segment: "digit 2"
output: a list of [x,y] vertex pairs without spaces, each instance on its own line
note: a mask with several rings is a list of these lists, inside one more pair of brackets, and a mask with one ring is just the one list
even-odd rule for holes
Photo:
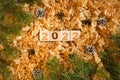
[[70,31],[60,31],[60,40],[63,41],[69,41],[70,39]]
[[80,31],[71,31],[71,40],[73,41],[79,38],[80,36]]
[[40,31],[40,41],[49,41],[49,31]]

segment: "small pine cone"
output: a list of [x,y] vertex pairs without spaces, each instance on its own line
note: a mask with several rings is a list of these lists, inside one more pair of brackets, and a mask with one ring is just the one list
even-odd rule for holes
[[88,45],[86,51],[88,54],[93,54],[95,50],[94,46],[90,45]]
[[64,17],[64,13],[62,12],[58,12],[57,17],[59,18],[57,19],[62,19]]
[[33,49],[29,49],[31,50],[28,50],[29,55],[34,55],[35,54],[35,50]]
[[98,25],[103,26],[106,24],[107,20],[104,18],[102,17],[98,19],[97,22]]
[[83,20],[82,23],[82,24],[89,25],[87,26],[91,25],[91,20],[89,19],[85,19],[87,20]]
[[36,16],[39,17],[44,17],[45,15],[45,10],[42,8],[38,8],[36,11]]
[[33,70],[33,75],[35,76],[43,74],[42,70],[36,68],[36,69]]

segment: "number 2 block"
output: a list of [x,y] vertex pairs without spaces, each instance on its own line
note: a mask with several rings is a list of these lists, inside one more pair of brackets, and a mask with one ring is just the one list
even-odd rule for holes
[[76,39],[80,38],[80,33],[81,35],[80,31],[71,31],[71,41],[75,41]]
[[49,31],[40,31],[40,41],[49,41]]
[[60,41],[70,41],[70,31],[60,31]]

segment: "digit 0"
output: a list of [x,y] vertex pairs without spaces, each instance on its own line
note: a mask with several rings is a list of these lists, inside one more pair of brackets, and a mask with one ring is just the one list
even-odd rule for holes
[[57,39],[58,37],[58,33],[57,32],[53,32],[52,35],[52,36],[53,39]]

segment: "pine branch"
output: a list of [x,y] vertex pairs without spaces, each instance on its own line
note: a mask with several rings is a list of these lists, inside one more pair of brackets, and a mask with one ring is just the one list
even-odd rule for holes
[[18,2],[23,3],[29,3],[31,5],[36,2],[37,3],[39,3],[43,1],[41,0],[18,0]]
[[[11,43],[12,45],[12,40],[14,36],[19,35],[20,35],[20,31],[25,25],[29,25],[31,21],[33,21],[35,18],[36,17],[31,14],[33,13],[28,12],[24,12],[22,9],[22,8],[24,4],[25,3],[27,2],[31,4],[31,5],[35,2],[37,2],[37,0],[27,0],[22,0],[22,2],[18,2],[21,0],[0,0],[0,44],[5,48],[2,50],[0,50],[0,75],[2,75],[3,79],[4,80],[14,80],[13,77],[9,71],[10,70],[6,67],[10,65],[6,62],[10,62],[8,61],[15,59],[19,54],[19,50],[15,47],[12,46]],[[4,56],[5,59],[3,59],[3,54]],[[42,1],[40,0],[38,0],[38,1]],[[6,65],[7,64],[9,65]]]
[[[16,0],[0,0],[0,13],[1,11],[0,16],[0,44],[1,44],[5,47],[4,51],[5,50],[4,52],[7,53],[7,50],[9,54],[10,51],[8,50],[12,48],[10,47],[9,46],[10,41],[11,43],[12,37],[14,37],[16,35],[20,35],[20,31],[23,26],[30,24],[31,21],[34,20],[35,17],[29,12],[28,14],[28,12],[24,12],[22,9],[22,5],[23,6],[20,2],[19,4]],[[33,2],[35,1],[33,0],[32,0]],[[9,2],[13,1],[12,2],[12,3]],[[3,53],[3,51],[1,52]]]
[[119,64],[120,60],[120,29],[118,29],[117,33],[111,36],[110,37],[111,41],[112,39],[114,43],[113,42],[114,46],[113,45],[111,49],[111,46],[109,49],[109,47],[105,49],[104,53],[103,51],[102,54],[102,61],[104,65],[106,70],[109,71],[113,80],[119,80],[120,78],[120,62]]
[[[76,78],[76,80],[81,80],[82,79],[82,80],[90,80],[91,79],[91,77],[93,75],[93,73],[95,73],[95,71],[96,70],[95,67],[96,65],[95,65],[89,62],[86,62],[82,59],[81,58],[78,58],[78,56],[76,54],[72,60],[70,59],[70,61],[73,66],[73,71],[74,71],[73,77]],[[77,75],[79,75],[78,77]],[[75,75],[76,75],[76,76]],[[75,77],[74,76],[75,76]],[[78,79],[77,78],[78,78]]]
[[[111,74],[111,78],[112,76],[113,80],[119,80],[120,78],[120,63],[118,62],[117,64],[115,61],[116,57],[118,57],[118,55],[116,55],[116,52],[114,56],[113,55],[114,52],[107,50],[108,51],[104,52],[103,53],[102,61],[107,71],[109,71]],[[119,58],[120,60],[120,55]],[[113,59],[113,57],[114,57],[114,58]]]
[[115,34],[110,37],[114,42],[116,46],[120,47],[120,30],[119,28],[116,34]]
[[0,73],[2,76],[3,80],[14,80],[14,78],[12,74],[6,66],[7,65],[1,65],[0,63]]
[[57,58],[54,58],[48,61],[46,65],[49,70],[49,74],[50,72],[48,80],[91,80],[91,77],[95,71],[95,66],[89,62],[85,62],[85,61],[77,57],[77,55],[73,55],[72,57],[70,54],[70,59],[69,57],[70,62],[73,67],[72,66],[71,71],[64,70],[66,69],[62,66]]

